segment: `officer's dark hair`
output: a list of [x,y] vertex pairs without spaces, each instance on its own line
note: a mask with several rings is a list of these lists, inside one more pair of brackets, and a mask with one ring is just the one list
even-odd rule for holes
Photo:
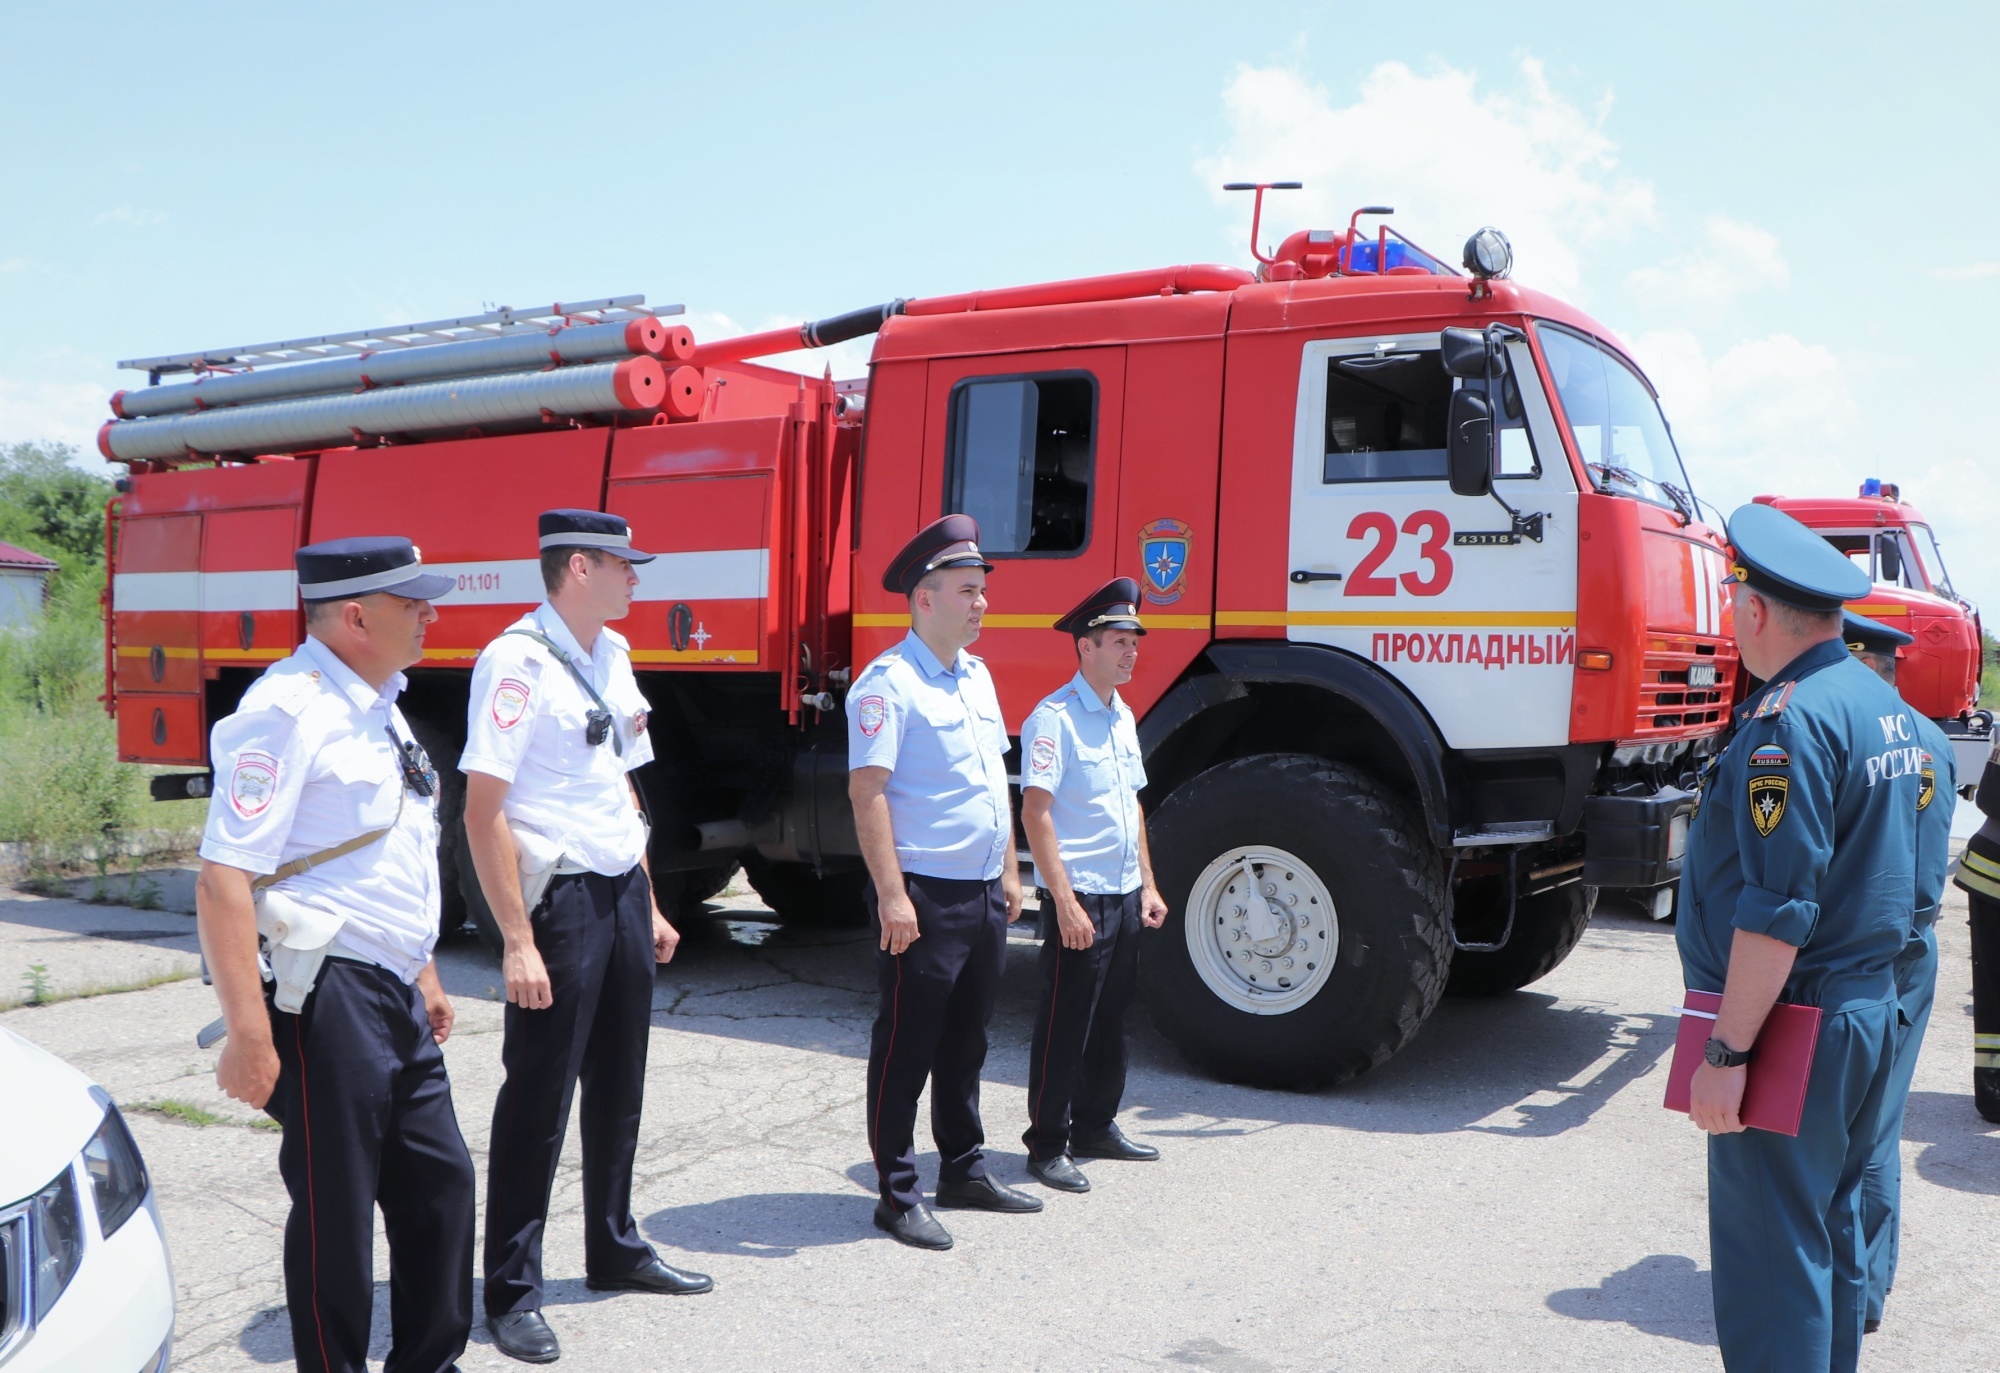
[[1866,666],[1890,685],[1895,685],[1897,661],[1893,653],[1886,654],[1864,649],[1856,651],[1855,656]]
[[541,550],[539,559],[542,578],[546,593],[553,594],[559,590],[569,570],[569,561],[572,554],[581,553],[587,557],[593,566],[602,566],[609,555],[601,549],[577,546],[558,546]]
[[1828,610],[1818,610],[1802,608],[1759,593],[1762,599],[1781,628],[1792,637],[1803,638],[1841,633],[1844,623],[1844,611],[1838,607]]
[[1120,627],[1107,624],[1087,629],[1075,636],[1077,650],[1080,658],[1080,647],[1081,641],[1087,638],[1097,647],[1102,648],[1106,636]]
[[918,591],[930,590],[934,592],[942,585],[944,569],[937,569],[926,573],[912,588],[907,598],[913,612]]
[[345,602],[342,598],[325,599],[304,601],[306,623],[309,628],[328,618],[337,607]]

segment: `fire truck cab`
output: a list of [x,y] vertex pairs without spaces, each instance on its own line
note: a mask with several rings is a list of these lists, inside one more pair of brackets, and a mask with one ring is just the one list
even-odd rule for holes
[[1983,637],[1978,608],[1953,588],[1939,544],[1923,514],[1901,499],[1899,486],[1870,477],[1854,498],[1758,496],[1755,501],[1781,509],[1817,532],[1869,574],[1873,586],[1868,598],[1852,609],[1909,633],[1915,641],[1898,653],[1897,688],[1911,707],[1934,721],[1953,743],[1959,777],[1976,783],[1993,742],[1993,715],[1977,706],[1983,671]]
[[[879,306],[795,329],[695,346],[672,387],[682,412],[598,411],[307,444],[264,440],[258,403],[307,425],[313,401],[257,401],[233,413],[240,451],[135,461],[112,522],[111,693],[126,758],[206,765],[205,728],[303,631],[287,569],[298,543],[361,532],[406,533],[457,579],[403,704],[447,776],[444,874],[475,922],[485,914],[456,813],[468,670],[480,647],[540,598],[531,541],[535,511],[564,504],[614,510],[655,550],[627,622],[659,762],[641,778],[653,817],[651,864],[665,901],[699,902],[738,866],[787,920],[857,919],[863,878],[846,793],[844,692],[856,669],[907,632],[907,606],[881,588],[882,569],[917,528],[951,510],[975,515],[993,571],[980,653],[995,673],[1008,734],[1075,669],[1055,618],[1112,575],[1139,579],[1149,633],[1125,697],[1140,720],[1155,868],[1173,915],[1144,945],[1141,979],[1156,1023],[1190,1059],[1226,1077],[1284,1087],[1338,1083],[1385,1060],[1412,1037],[1445,991],[1510,991],[1546,974],[1576,946],[1602,887],[1634,889],[1659,916],[1670,911],[1699,761],[1717,745],[1737,683],[1719,532],[1703,524],[1651,386],[1610,333],[1567,305],[1506,280],[1490,238],[1463,274],[1389,233],[1350,227],[1295,234],[1257,269],[1175,268]],[[878,331],[867,383],[807,382],[749,359]],[[108,425],[105,452],[148,435]]]

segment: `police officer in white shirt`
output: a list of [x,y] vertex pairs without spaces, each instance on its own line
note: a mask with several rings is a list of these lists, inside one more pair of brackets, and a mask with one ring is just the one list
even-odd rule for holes
[[573,1097],[581,1080],[586,1284],[593,1290],[632,1290],[676,1294],[708,1292],[712,1279],[665,1265],[638,1233],[629,1202],[643,1097],[656,964],[671,960],[679,936],[657,908],[645,864],[646,828],[630,771],[652,760],[646,705],[631,668],[627,641],[605,625],[627,615],[638,580],[633,567],[655,556],[632,549],[626,520],[592,510],[562,509],[539,516],[541,568],[548,599],[484,648],[473,671],[465,752],[467,836],[484,896],[505,938],[505,1081],[496,1099],[490,1148],[484,1258],[486,1323],[501,1351],[530,1363],[558,1359],[559,1342],[542,1315],[542,1243],[551,1191]]
[[[440,1049],[454,1020],[431,957],[439,932],[437,778],[394,703],[437,615],[429,602],[453,586],[451,578],[427,573],[406,538],[347,538],[304,547],[294,555],[308,636],[296,652],[269,668],[211,733],[215,777],[196,888],[200,940],[228,1030],[216,1077],[229,1096],[267,1110],[283,1127],[278,1166],[293,1203],[284,1233],[284,1273],[296,1366],[310,1372],[365,1373],[374,1293],[374,1210],[380,1204],[389,1245],[392,1335],[388,1373],[434,1373],[453,1368],[470,1332],[474,1178]],[[277,978],[267,989],[260,969],[259,932]]]
[[941,1157],[936,1204],[1008,1212],[1039,1211],[1041,1201],[997,1183],[987,1172],[978,1102],[989,1024],[1005,960],[1006,926],[1019,918],[1022,903],[1004,758],[1009,745],[992,679],[981,660],[963,651],[981,632],[987,571],[973,518],[955,513],[921,530],[889,564],[883,587],[908,597],[913,629],[902,642],[876,658],[853,683],[848,696],[850,796],[870,880],[864,898],[880,924],[879,1007],[871,1038],[866,1110],[880,1197],[873,1222],[904,1244],[948,1250],[953,1240],[924,1203],[915,1165],[913,1137],[917,1104],[928,1077],[932,1094],[932,1132]]
[[1091,1186],[1073,1158],[1156,1160],[1157,1149],[1128,1140],[1115,1121],[1127,1078],[1124,1018],[1135,993],[1140,928],[1159,928],[1168,910],[1154,883],[1138,794],[1147,783],[1132,713],[1116,691],[1133,676],[1143,627],[1137,609],[1138,585],[1123,576],[1098,589],[1054,626],[1074,641],[1080,668],[1069,684],[1043,701],[1023,725],[1022,811],[1040,890],[1044,991],[1032,1035],[1028,1091],[1030,1125],[1024,1136],[1030,1174],[1057,1190],[1084,1193]]

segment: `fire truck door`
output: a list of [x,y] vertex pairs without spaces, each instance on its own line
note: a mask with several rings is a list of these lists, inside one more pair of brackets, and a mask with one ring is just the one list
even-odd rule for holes
[[1502,426],[1495,492],[1525,516],[1541,515],[1540,538],[1518,529],[1498,500],[1454,496],[1446,481],[1446,414],[1455,381],[1440,366],[1437,333],[1312,341],[1304,349],[1295,432],[1286,623],[1290,639],[1331,645],[1372,663],[1415,695],[1453,748],[1531,747],[1566,743],[1575,652],[1577,542],[1575,483],[1531,355],[1523,341],[1508,346],[1516,385],[1497,408]]
[[992,564],[983,634],[971,650],[994,672],[1009,733],[1014,733],[1041,698],[1060,687],[1076,670],[1074,647],[1051,629],[1055,620],[1116,573],[1119,452],[1126,350],[1112,346],[931,362],[924,439],[922,521],[953,512],[971,513],[980,523],[982,549]]

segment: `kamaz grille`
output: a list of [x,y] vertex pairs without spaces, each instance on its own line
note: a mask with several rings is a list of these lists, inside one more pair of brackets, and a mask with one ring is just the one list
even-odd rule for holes
[[1734,647],[1680,636],[1650,638],[1642,671],[1635,738],[1709,734],[1726,723],[1735,687],[1738,665]]

